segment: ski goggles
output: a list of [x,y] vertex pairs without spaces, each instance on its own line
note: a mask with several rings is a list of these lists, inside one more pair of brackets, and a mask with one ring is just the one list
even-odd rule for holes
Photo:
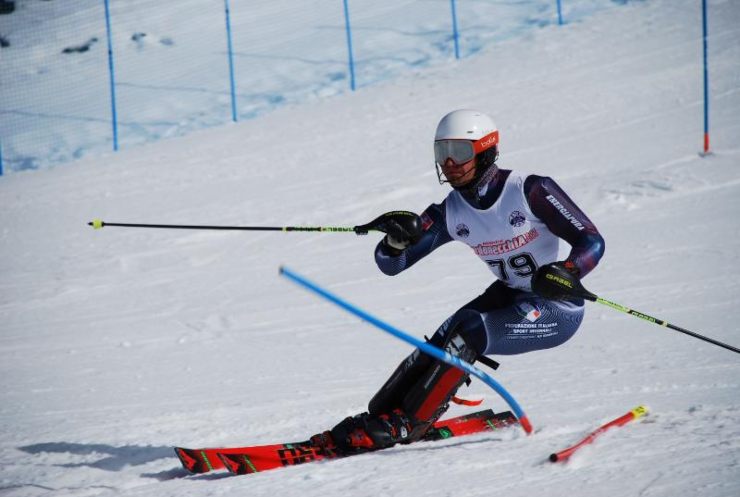
[[498,144],[498,131],[494,131],[478,140],[474,141],[459,139],[449,139],[437,140],[434,144],[435,162],[441,166],[450,158],[455,164],[460,165],[472,160],[477,154]]

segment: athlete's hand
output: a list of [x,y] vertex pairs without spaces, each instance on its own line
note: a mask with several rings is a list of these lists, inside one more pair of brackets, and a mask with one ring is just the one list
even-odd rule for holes
[[415,213],[408,211],[391,211],[383,214],[372,221],[366,224],[354,227],[355,232],[359,234],[365,234],[372,230],[387,233],[382,243],[387,247],[396,255],[409,246],[418,242],[421,237],[423,232],[421,218]]
[[415,213],[407,211],[392,211],[383,214],[369,223],[354,228],[357,233],[362,234],[366,233],[370,230],[379,231],[387,234],[382,242],[394,251],[400,251],[417,242],[421,238],[422,232],[422,225],[420,217]]
[[400,251],[405,249],[409,246],[418,242],[422,234],[421,220],[419,216],[413,212],[403,211],[393,211],[383,214],[380,218],[382,220],[378,229],[386,233],[384,240],[385,244],[394,249]]
[[550,299],[560,299],[570,297],[583,297],[582,290],[584,290],[578,278],[578,270],[574,267],[569,267],[563,262],[554,262],[541,267],[536,272],[531,281],[532,291],[541,296]]

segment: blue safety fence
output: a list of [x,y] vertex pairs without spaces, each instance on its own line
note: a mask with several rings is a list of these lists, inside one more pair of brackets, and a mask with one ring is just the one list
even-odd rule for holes
[[174,3],[151,0],[70,0],[49,2],[16,2],[14,11],[0,16],[0,144],[0,173],[35,168],[69,161],[91,154],[128,147],[260,115],[281,106],[344,93],[400,77],[410,77],[420,69],[473,56],[488,45],[551,25],[582,20],[595,12],[614,7],[627,0],[521,0],[515,3],[501,0],[404,0],[295,2],[286,0],[184,0]]

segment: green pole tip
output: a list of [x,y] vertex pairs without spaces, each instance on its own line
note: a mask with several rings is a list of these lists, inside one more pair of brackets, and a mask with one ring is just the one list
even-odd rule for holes
[[95,219],[91,222],[87,224],[91,225],[94,229],[102,229],[104,225],[104,222],[100,219]]

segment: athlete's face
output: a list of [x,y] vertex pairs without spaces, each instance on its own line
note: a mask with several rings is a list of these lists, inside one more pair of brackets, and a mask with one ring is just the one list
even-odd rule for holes
[[460,164],[455,163],[452,158],[447,158],[442,166],[441,165],[442,172],[452,187],[460,187],[464,186],[474,178],[475,174],[475,158],[474,158],[467,162]]

